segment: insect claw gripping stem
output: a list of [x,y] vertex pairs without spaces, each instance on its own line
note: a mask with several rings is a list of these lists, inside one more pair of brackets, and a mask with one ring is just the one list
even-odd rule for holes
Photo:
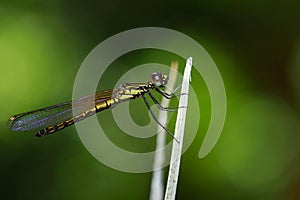
[[156,121],[158,125],[162,127],[177,143],[181,143],[177,140],[177,137],[176,139],[173,133],[172,133],[159,122],[151,109],[149,104],[146,98],[144,97],[146,96],[142,96],[145,103],[147,107],[150,112],[150,113],[155,121]]
[[161,105],[157,100],[152,94],[150,91],[147,93],[158,108],[159,110],[173,112],[177,112],[176,108],[177,109],[180,107],[165,107],[161,106]]

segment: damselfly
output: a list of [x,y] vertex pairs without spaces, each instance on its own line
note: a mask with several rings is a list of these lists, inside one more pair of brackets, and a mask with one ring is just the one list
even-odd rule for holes
[[164,97],[169,99],[176,97],[173,93],[169,94],[161,90],[168,81],[168,76],[158,72],[156,72],[151,75],[151,81],[143,83],[125,83],[112,90],[106,90],[98,92],[95,94],[82,97],[73,101],[62,103],[32,111],[23,113],[9,117],[8,126],[12,131],[27,131],[39,129],[35,136],[39,137],[54,133],[63,129],[96,113],[109,108],[113,108],[122,102],[130,100],[130,99],[143,98],[144,101],[154,120],[170,135],[174,138],[173,134],[158,121],[150,107],[149,101],[145,97],[146,93],[157,106],[160,110],[171,111],[175,111],[168,108],[162,107],[150,91],[151,90],[157,91],[159,93]]

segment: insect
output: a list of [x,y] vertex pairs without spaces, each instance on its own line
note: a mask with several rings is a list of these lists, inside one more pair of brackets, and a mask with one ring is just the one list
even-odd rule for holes
[[176,97],[173,93],[169,94],[161,90],[168,82],[168,76],[159,72],[155,72],[151,74],[151,81],[143,83],[125,83],[112,90],[105,90],[98,92],[95,94],[82,97],[73,101],[66,102],[35,110],[15,115],[9,118],[7,126],[13,131],[27,131],[39,129],[35,136],[39,137],[51,134],[61,130],[98,112],[100,112],[109,108],[113,108],[122,102],[138,98],[143,98],[144,101],[154,120],[170,135],[174,138],[173,134],[158,121],[150,107],[149,101],[144,96],[148,95],[160,110],[169,111],[177,111],[170,108],[165,108],[160,105],[151,92],[152,91],[156,91],[166,98],[169,99]]

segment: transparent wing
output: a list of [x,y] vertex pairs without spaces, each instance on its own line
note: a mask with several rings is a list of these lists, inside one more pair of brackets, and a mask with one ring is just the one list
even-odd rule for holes
[[[47,107],[28,112],[27,112],[12,116],[8,121],[7,126],[13,131],[25,131],[45,128],[59,124],[69,120],[73,119],[73,116],[80,115],[84,113],[88,110],[95,108],[95,105],[103,103],[110,99],[112,94],[112,90],[105,90],[92,95],[85,96],[80,98],[73,101],[62,103]],[[77,121],[84,119],[89,116],[91,115],[81,118]],[[91,114],[93,114],[97,112],[95,112]]]

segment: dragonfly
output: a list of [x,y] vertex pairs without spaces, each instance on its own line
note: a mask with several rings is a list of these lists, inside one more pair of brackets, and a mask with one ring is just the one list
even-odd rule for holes
[[93,115],[96,113],[103,111],[110,108],[111,109],[123,102],[133,99],[141,98],[145,101],[146,106],[156,123],[166,131],[172,138],[176,139],[172,133],[159,122],[151,108],[149,103],[145,96],[148,95],[160,110],[176,112],[177,107],[169,108],[162,107],[157,100],[151,92],[151,91],[155,91],[162,95],[165,98],[169,99],[177,97],[174,92],[168,93],[162,90],[168,82],[168,75],[157,72],[151,73],[151,80],[143,83],[125,83],[120,85],[114,89],[110,90],[104,90],[91,95],[88,95],[72,101],[62,103],[39,109],[15,115],[9,118],[7,125],[9,129],[15,132],[24,131],[39,130],[35,135],[36,137],[40,137],[55,133],[61,130]]

